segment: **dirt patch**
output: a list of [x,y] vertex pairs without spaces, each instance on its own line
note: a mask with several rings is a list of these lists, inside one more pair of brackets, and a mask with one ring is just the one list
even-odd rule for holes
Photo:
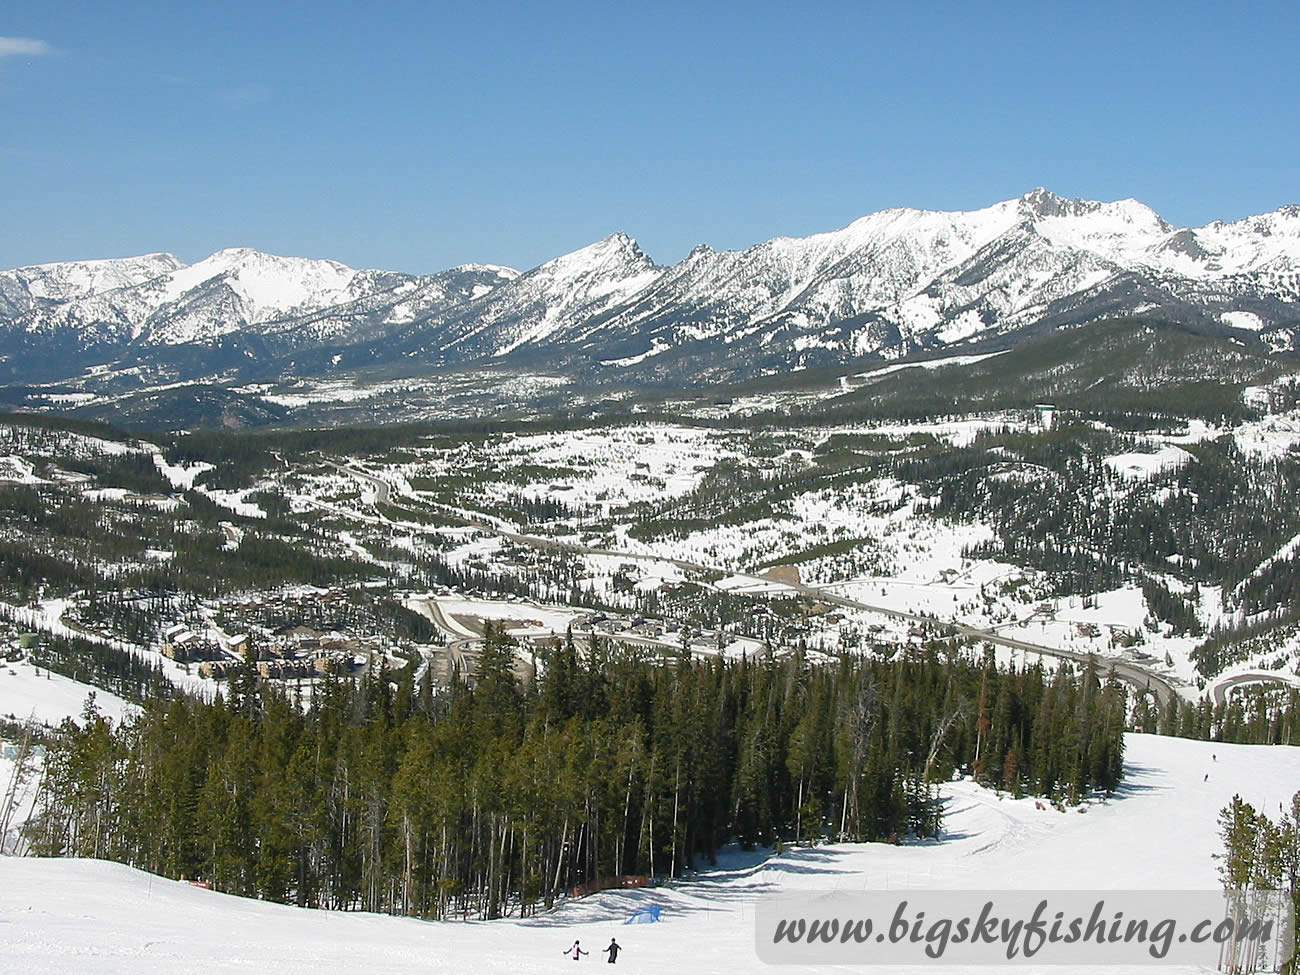
[[781,565],[771,567],[760,573],[760,577],[784,584],[797,585],[801,584],[799,569],[797,565]]

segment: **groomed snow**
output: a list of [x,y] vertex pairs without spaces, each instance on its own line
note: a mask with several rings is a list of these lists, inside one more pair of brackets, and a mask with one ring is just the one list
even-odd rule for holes
[[79,719],[89,694],[93,693],[98,711],[116,723],[135,710],[135,706],[112,693],[42,669],[39,673],[27,660],[11,663],[0,662],[0,718],[21,722],[30,718],[49,726],[56,726],[66,717]]

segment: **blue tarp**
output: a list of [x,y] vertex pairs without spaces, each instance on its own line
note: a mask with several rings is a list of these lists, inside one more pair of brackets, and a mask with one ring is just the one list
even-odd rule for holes
[[656,923],[660,920],[661,907],[657,904],[652,906],[639,910],[631,915],[624,923],[629,924]]

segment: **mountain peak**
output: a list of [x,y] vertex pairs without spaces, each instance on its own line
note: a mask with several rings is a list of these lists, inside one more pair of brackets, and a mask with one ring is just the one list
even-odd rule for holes
[[653,263],[640,247],[637,241],[625,232],[620,230],[607,237],[602,243],[608,243],[637,260]]
[[654,264],[633,238],[624,232],[618,231],[604,238],[544,263],[530,273],[538,272],[563,275],[584,273],[595,268],[634,270],[653,268]]
[[494,273],[504,281],[514,280],[520,276],[521,272],[513,268],[501,265],[470,262],[455,266],[449,270],[455,272],[477,272]]
[[1021,212],[1042,232],[1048,227],[1047,236],[1078,243],[1087,238],[1128,238],[1134,235],[1166,235],[1174,230],[1150,207],[1133,198],[1109,202],[1065,198],[1043,188],[1038,188],[1022,196],[1018,203]]
[[1038,187],[1025,194],[1020,198],[1021,208],[1039,216],[1056,216],[1063,215],[1063,211],[1068,210],[1070,201],[1043,187]]
[[274,254],[247,247],[229,247],[218,250],[193,266],[216,267],[234,269],[254,265],[266,265],[287,268],[318,266],[352,271],[353,269],[337,261],[326,258],[295,257]]

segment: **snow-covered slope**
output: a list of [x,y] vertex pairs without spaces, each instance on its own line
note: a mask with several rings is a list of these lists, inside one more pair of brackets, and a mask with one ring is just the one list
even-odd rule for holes
[[662,273],[627,234],[617,233],[584,248],[552,260],[505,283],[502,287],[463,307],[449,307],[441,313],[417,322],[406,333],[407,351],[447,359],[461,360],[505,355],[525,346],[556,348],[572,343],[587,324],[600,318],[657,280]]
[[618,233],[521,274],[505,267],[469,265],[427,277],[352,269],[331,261],[278,257],[244,249],[223,250],[191,266],[168,255],[26,268],[0,274],[0,356],[70,353],[46,366],[67,376],[91,354],[126,365],[176,360],[167,350],[185,346],[239,348],[233,362],[291,375],[396,361],[460,365],[504,356],[587,367],[595,378],[737,377],[873,356],[887,358],[945,349],[1118,315],[1148,314],[1212,328],[1228,327],[1273,351],[1295,349],[1300,328],[1300,207],[1188,230],[1172,227],[1141,202],[1068,200],[1039,188],[1020,198],[966,213],[892,209],[864,217],[839,230],[803,238],[777,238],[741,251],[716,252],[702,245],[674,267],[657,267],[627,234]]
[[610,330],[638,330],[661,338],[665,347],[714,337],[730,343],[757,335],[761,344],[771,344],[773,317],[785,313],[796,327],[817,323],[826,327],[849,319],[868,308],[885,307],[900,300],[940,270],[964,260],[1014,223],[1014,205],[1002,204],[966,215],[911,210],[890,210],[865,217],[840,230],[803,239],[777,238],[741,252],[716,253],[701,247],[609,322]]
[[171,254],[158,253],[134,258],[58,263],[25,267],[0,273],[0,293],[24,300],[25,307],[37,301],[63,301],[88,297],[117,289],[136,286],[185,266]]
[[[180,971],[304,973],[507,973],[515,975],[571,970],[573,964],[561,952],[577,938],[590,954],[582,962],[604,965],[601,950],[613,936],[623,948],[618,969],[695,975],[757,971],[764,967],[755,954],[755,907],[759,898],[778,892],[945,889],[1068,890],[1216,889],[1216,815],[1235,793],[1271,813],[1300,783],[1300,748],[1239,746],[1132,735],[1127,738],[1127,782],[1115,798],[1079,812],[1036,808],[1032,800],[1009,800],[964,781],[945,786],[947,838],[940,843],[895,847],[884,844],[838,845],[792,850],[771,859],[736,852],[698,879],[669,888],[603,892],[527,921],[429,923],[367,914],[314,912],[222,895],[101,861],[0,858],[0,969],[36,975],[93,971],[101,975],[149,975]],[[662,905],[661,923],[626,927],[621,923],[637,906]],[[791,972],[825,971],[796,965]],[[1117,967],[1116,974],[1150,969]]]

